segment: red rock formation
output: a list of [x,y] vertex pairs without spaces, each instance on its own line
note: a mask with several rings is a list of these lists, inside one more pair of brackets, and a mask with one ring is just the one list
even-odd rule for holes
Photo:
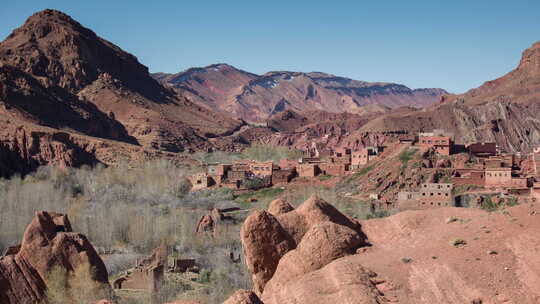
[[290,251],[281,258],[277,268],[271,280],[266,285],[262,297],[263,301],[267,303],[265,295],[272,295],[281,291],[286,285],[304,275],[318,270],[337,259],[347,255],[354,254],[359,247],[364,244],[359,234],[355,231],[347,227],[330,222],[323,222],[311,227],[301,240],[296,249]]
[[196,232],[199,233],[209,232],[213,234],[217,231],[217,228],[219,224],[224,218],[223,214],[216,208],[213,208],[210,214],[203,215],[200,219],[198,223],[196,228]]
[[[278,281],[277,285],[284,283],[288,275],[294,277],[320,268],[337,258],[354,252],[358,247],[366,245],[366,240],[359,223],[345,216],[328,203],[314,196],[309,199],[296,209],[276,216],[264,211],[258,211],[248,217],[241,230],[241,237],[244,248],[246,263],[253,276],[254,291],[261,296],[268,282],[276,276],[281,264],[285,265],[280,273]],[[315,256],[312,260],[309,256],[309,252]]]
[[274,200],[270,203],[267,211],[274,216],[277,216],[291,211],[295,209],[287,202],[283,199],[279,198]]
[[94,271],[92,279],[109,289],[108,276],[104,263],[84,235],[72,232],[72,228],[66,215],[42,211],[38,212],[24,233],[20,249],[16,254],[12,254],[0,258],[0,303],[34,303],[43,301],[46,288],[46,279],[49,271],[55,267],[61,267],[70,273],[82,265],[89,265]]
[[340,212],[332,205],[316,196],[312,196],[306,201],[293,211],[279,215],[276,217],[283,229],[288,232],[290,236],[294,239],[296,244],[299,244],[306,233],[310,228],[316,225],[327,221],[348,227],[363,237],[363,245],[366,239],[361,230],[360,224],[355,220],[348,217]]
[[[299,241],[298,246],[287,251],[278,261],[277,267],[259,295],[264,304],[293,303],[420,303],[440,303],[444,304],[463,303],[538,303],[540,299],[537,283],[540,277],[540,265],[537,252],[540,247],[540,237],[536,232],[540,227],[538,206],[530,203],[507,208],[504,213],[489,213],[480,209],[457,208],[403,212],[386,218],[362,221],[362,231],[368,236],[372,246],[359,248],[355,254],[354,249],[363,244],[360,234],[345,226],[327,221],[312,225]],[[272,229],[257,231],[257,220],[270,215],[260,211],[247,218],[242,236],[249,235],[253,241],[264,232]],[[250,242],[245,248],[248,266],[253,270],[253,262],[265,262],[254,258],[263,254],[255,251],[255,243]],[[464,240],[464,245],[459,247],[453,246],[456,238]],[[261,288],[260,282],[254,275],[254,286]],[[258,237],[258,241],[270,243],[271,239]],[[448,222],[447,218],[456,218],[461,220]],[[271,248],[265,247],[266,252],[272,252]],[[265,243],[258,244],[264,248]]]
[[[359,264],[350,262],[350,257],[346,257],[333,262],[320,269],[299,277],[282,285],[280,289],[265,292],[262,299],[265,304],[305,303],[322,304],[334,303],[369,304],[378,304],[391,303],[376,287],[371,278],[376,275]],[[420,303],[418,302],[402,302],[405,303]]]
[[289,234],[282,227],[275,217],[265,211],[256,211],[247,218],[244,223],[241,230],[241,237],[247,266],[251,273],[255,292],[259,294],[263,291],[265,284],[271,279],[280,260],[287,252],[295,248],[296,244]]

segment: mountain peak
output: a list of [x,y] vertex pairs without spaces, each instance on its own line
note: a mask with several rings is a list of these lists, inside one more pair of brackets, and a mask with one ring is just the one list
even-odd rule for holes
[[46,87],[56,86],[67,90],[72,93],[76,93],[99,78],[100,74],[109,74],[112,78],[120,80],[127,86],[135,90],[140,90],[147,97],[155,97],[160,96],[160,85],[150,77],[147,67],[139,63],[136,57],[124,51],[114,44],[99,37],[91,30],[82,25],[65,13],[55,10],[47,9],[34,14],[28,18],[24,25],[14,30],[0,45],[0,60],[40,79],[48,79],[42,84]]

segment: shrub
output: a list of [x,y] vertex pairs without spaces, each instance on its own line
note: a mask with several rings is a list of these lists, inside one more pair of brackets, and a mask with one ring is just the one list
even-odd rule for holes
[[458,238],[456,238],[451,241],[451,245],[455,246],[453,247],[458,247],[466,245],[467,243],[464,239]]

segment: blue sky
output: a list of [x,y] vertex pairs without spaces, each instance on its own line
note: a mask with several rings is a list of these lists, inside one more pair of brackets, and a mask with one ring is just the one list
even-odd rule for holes
[[540,39],[540,1],[459,0],[401,1],[290,1],[224,1],[119,1],[115,0],[63,1],[18,0],[3,4],[0,10],[0,38],[4,38],[34,12],[46,8],[54,8],[64,11],[98,34],[137,56],[152,71],[176,72],[192,67],[224,62],[254,73],[262,73],[275,70],[310,71],[321,71],[360,80],[397,82],[412,87],[441,87],[456,93],[462,92],[505,74],[517,65],[523,50]]

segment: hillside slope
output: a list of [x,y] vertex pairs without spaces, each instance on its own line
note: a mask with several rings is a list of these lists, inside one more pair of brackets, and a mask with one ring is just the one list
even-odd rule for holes
[[105,40],[64,13],[53,10],[45,10],[32,15],[20,28],[16,29],[0,45],[0,101],[2,114],[42,125],[80,132],[88,135],[113,139],[169,151],[182,151],[188,148],[202,148],[210,146],[205,137],[213,137],[232,132],[243,123],[192,103],[173,91],[165,88],[151,77],[146,67],[138,62],[137,58]]
[[518,151],[529,151],[540,143],[540,120],[537,114],[540,109],[540,42],[536,42],[531,48],[524,51],[520,63],[516,69],[502,77],[484,84],[461,95],[450,96],[443,102],[421,111],[410,111],[403,113],[385,115],[374,120],[364,126],[363,131],[396,130],[407,130],[415,132],[440,128],[454,133],[458,142],[464,143],[496,141],[501,148],[509,152]]

